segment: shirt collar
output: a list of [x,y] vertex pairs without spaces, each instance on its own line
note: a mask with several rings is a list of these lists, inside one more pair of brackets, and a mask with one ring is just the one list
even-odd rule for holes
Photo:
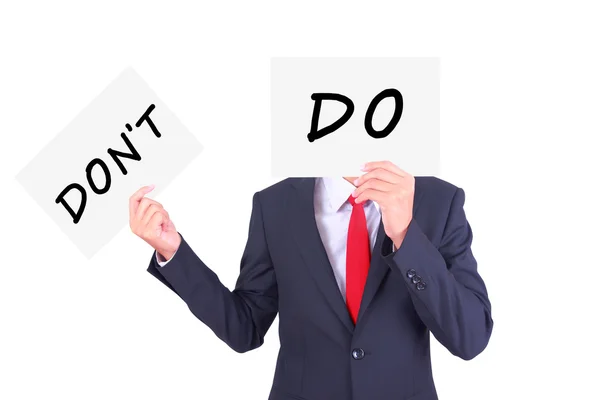
[[[337,212],[343,205],[347,203],[349,197],[356,187],[342,177],[323,177],[322,179],[330,206],[332,210]],[[379,213],[380,210],[379,205],[375,202],[369,200],[365,204],[366,207],[371,203],[373,203]]]

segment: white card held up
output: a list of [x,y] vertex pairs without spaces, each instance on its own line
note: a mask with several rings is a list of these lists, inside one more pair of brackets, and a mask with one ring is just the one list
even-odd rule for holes
[[17,179],[32,197],[69,237],[86,257],[90,258],[128,223],[128,201],[131,194],[144,185],[156,184],[155,195],[162,191],[204,148],[132,68],[127,68],[85,108],[17,175]]
[[271,62],[271,95],[272,175],[278,177],[335,176],[357,176],[361,174],[360,165],[370,161],[390,160],[413,175],[435,175],[439,173],[440,145],[440,64],[438,58],[273,58]]

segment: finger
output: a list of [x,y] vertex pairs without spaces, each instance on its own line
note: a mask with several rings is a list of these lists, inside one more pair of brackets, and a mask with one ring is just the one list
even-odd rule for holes
[[134,215],[136,211],[140,201],[145,195],[154,189],[154,185],[153,184],[151,185],[145,186],[139,189],[130,197],[129,202],[129,206],[130,216]]
[[366,189],[355,199],[355,203],[359,204],[368,200],[374,201],[380,205],[381,205],[387,194],[388,193],[380,191],[373,189]]
[[145,197],[140,201],[140,202],[137,210],[135,216],[136,220],[141,220],[144,216],[150,206],[155,205],[160,206],[162,209],[162,204],[152,199]]
[[360,170],[367,172],[373,170],[377,168],[381,168],[387,170],[396,174],[403,177],[409,175],[407,172],[401,169],[390,161],[376,161],[374,162],[369,162],[364,165]]
[[166,222],[166,217],[163,212],[157,210],[152,216],[145,230],[147,235],[159,236],[162,231],[161,226]]
[[145,213],[140,220],[141,226],[146,226],[150,221],[152,217],[156,212],[160,212],[164,214],[166,216],[168,215],[164,209],[162,207],[155,204],[151,204],[153,205],[150,205]]
[[394,189],[395,185],[375,178],[368,180],[356,188],[353,193],[353,196],[357,197],[366,190],[372,189],[384,192],[388,192]]
[[368,180],[374,178],[394,184],[400,183],[402,180],[402,176],[385,169],[381,168],[376,168],[364,174],[355,180],[354,183],[357,187],[361,185]]

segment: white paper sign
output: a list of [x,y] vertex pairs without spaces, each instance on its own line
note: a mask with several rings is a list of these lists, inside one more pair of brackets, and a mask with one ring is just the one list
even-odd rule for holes
[[439,171],[440,76],[438,58],[273,58],[271,62],[271,94],[272,174],[277,177],[332,176],[359,176],[361,164],[370,161],[390,160],[413,175],[437,175]]
[[132,193],[144,185],[155,184],[154,195],[160,193],[178,173],[184,169],[202,150],[201,144],[181,123],[133,69],[128,68],[121,74],[70,123],[17,175],[17,179],[29,193],[89,259],[128,223],[128,200]]

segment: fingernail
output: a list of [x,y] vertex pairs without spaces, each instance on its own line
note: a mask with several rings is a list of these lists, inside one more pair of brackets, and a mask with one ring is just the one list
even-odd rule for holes
[[359,180],[360,179],[357,179],[353,182],[355,186],[358,186]]
[[366,170],[366,164],[362,164],[360,167],[361,170],[364,171]]

